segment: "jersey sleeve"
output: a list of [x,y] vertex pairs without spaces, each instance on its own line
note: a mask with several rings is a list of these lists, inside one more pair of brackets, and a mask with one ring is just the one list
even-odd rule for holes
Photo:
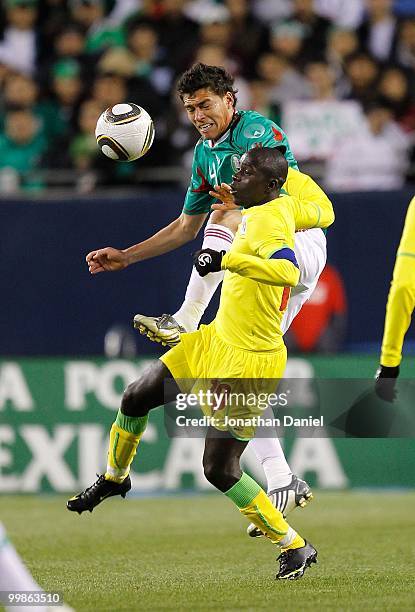
[[255,147],[262,147],[279,148],[284,154],[290,167],[298,169],[298,164],[291,150],[288,139],[283,129],[269,119],[257,113],[253,115],[247,113],[239,129],[238,142],[244,153]]
[[410,324],[412,315],[415,305],[415,198],[413,198],[409,206],[395,264],[392,281],[387,303],[384,331],[380,362],[383,366],[392,367],[398,366],[401,361],[404,338]]
[[207,178],[207,172],[204,170],[203,165],[199,151],[198,145],[196,145],[193,159],[191,180],[186,193],[183,210],[183,213],[190,215],[194,215],[208,213],[211,211],[211,205],[215,202],[215,198],[209,195],[209,191],[213,189]]
[[296,230],[302,230],[314,228],[328,228],[334,221],[335,217],[332,203],[325,193],[313,179],[297,170],[290,168],[284,188],[292,198],[294,209]]

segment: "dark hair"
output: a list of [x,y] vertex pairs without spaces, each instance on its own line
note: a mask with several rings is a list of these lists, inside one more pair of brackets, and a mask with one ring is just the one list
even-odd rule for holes
[[217,95],[223,96],[229,91],[233,96],[235,107],[237,99],[236,96],[237,90],[233,88],[234,81],[234,77],[223,68],[218,66],[212,66],[201,63],[197,63],[185,72],[180,78],[177,84],[177,91],[182,101],[185,94],[193,94],[198,90],[204,88],[208,88]]

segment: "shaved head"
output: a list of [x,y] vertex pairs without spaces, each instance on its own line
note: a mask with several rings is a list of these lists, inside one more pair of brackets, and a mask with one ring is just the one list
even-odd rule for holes
[[239,171],[234,176],[231,186],[235,201],[238,205],[242,205],[246,208],[253,206],[262,204],[279,197],[280,190],[287,179],[288,169],[288,164],[282,152],[276,148],[260,147],[255,147],[243,155],[241,159],[241,163]]
[[288,163],[282,152],[278,148],[262,147],[257,147],[252,149],[246,154],[246,158],[252,163],[266,176],[270,179],[278,179],[282,180],[282,184],[286,181],[288,170]]

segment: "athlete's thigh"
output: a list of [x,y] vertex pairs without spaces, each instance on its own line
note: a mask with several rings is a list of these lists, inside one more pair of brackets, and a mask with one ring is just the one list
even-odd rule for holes
[[294,248],[300,271],[300,279],[298,284],[292,291],[281,325],[281,330],[285,333],[304,304],[311,296],[314,290],[320,275],[325,266],[327,257],[326,238],[324,234],[321,230],[316,228],[302,232],[297,232],[295,236],[295,244]]
[[295,233],[295,242],[294,249],[297,261],[299,265],[300,273],[300,278],[298,286],[293,290],[292,294],[294,295],[302,290],[302,287],[314,287],[326,263],[327,255],[327,246],[326,237],[321,229],[317,228]]
[[159,360],[156,360],[149,365],[136,381],[129,384],[123,395],[121,408],[124,415],[131,416],[139,416],[147,414],[149,411],[168,402],[165,391],[167,380],[171,381],[168,388],[173,397],[177,394],[178,389],[173,380],[170,372],[166,365]]

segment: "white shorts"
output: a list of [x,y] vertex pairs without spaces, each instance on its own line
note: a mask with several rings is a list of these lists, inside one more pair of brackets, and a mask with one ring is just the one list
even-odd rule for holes
[[316,286],[319,277],[326,264],[327,254],[326,236],[321,229],[316,228],[295,233],[295,244],[294,249],[300,272],[300,279],[298,284],[292,291],[281,325],[282,332],[285,333],[300,310],[305,302],[310,298]]

